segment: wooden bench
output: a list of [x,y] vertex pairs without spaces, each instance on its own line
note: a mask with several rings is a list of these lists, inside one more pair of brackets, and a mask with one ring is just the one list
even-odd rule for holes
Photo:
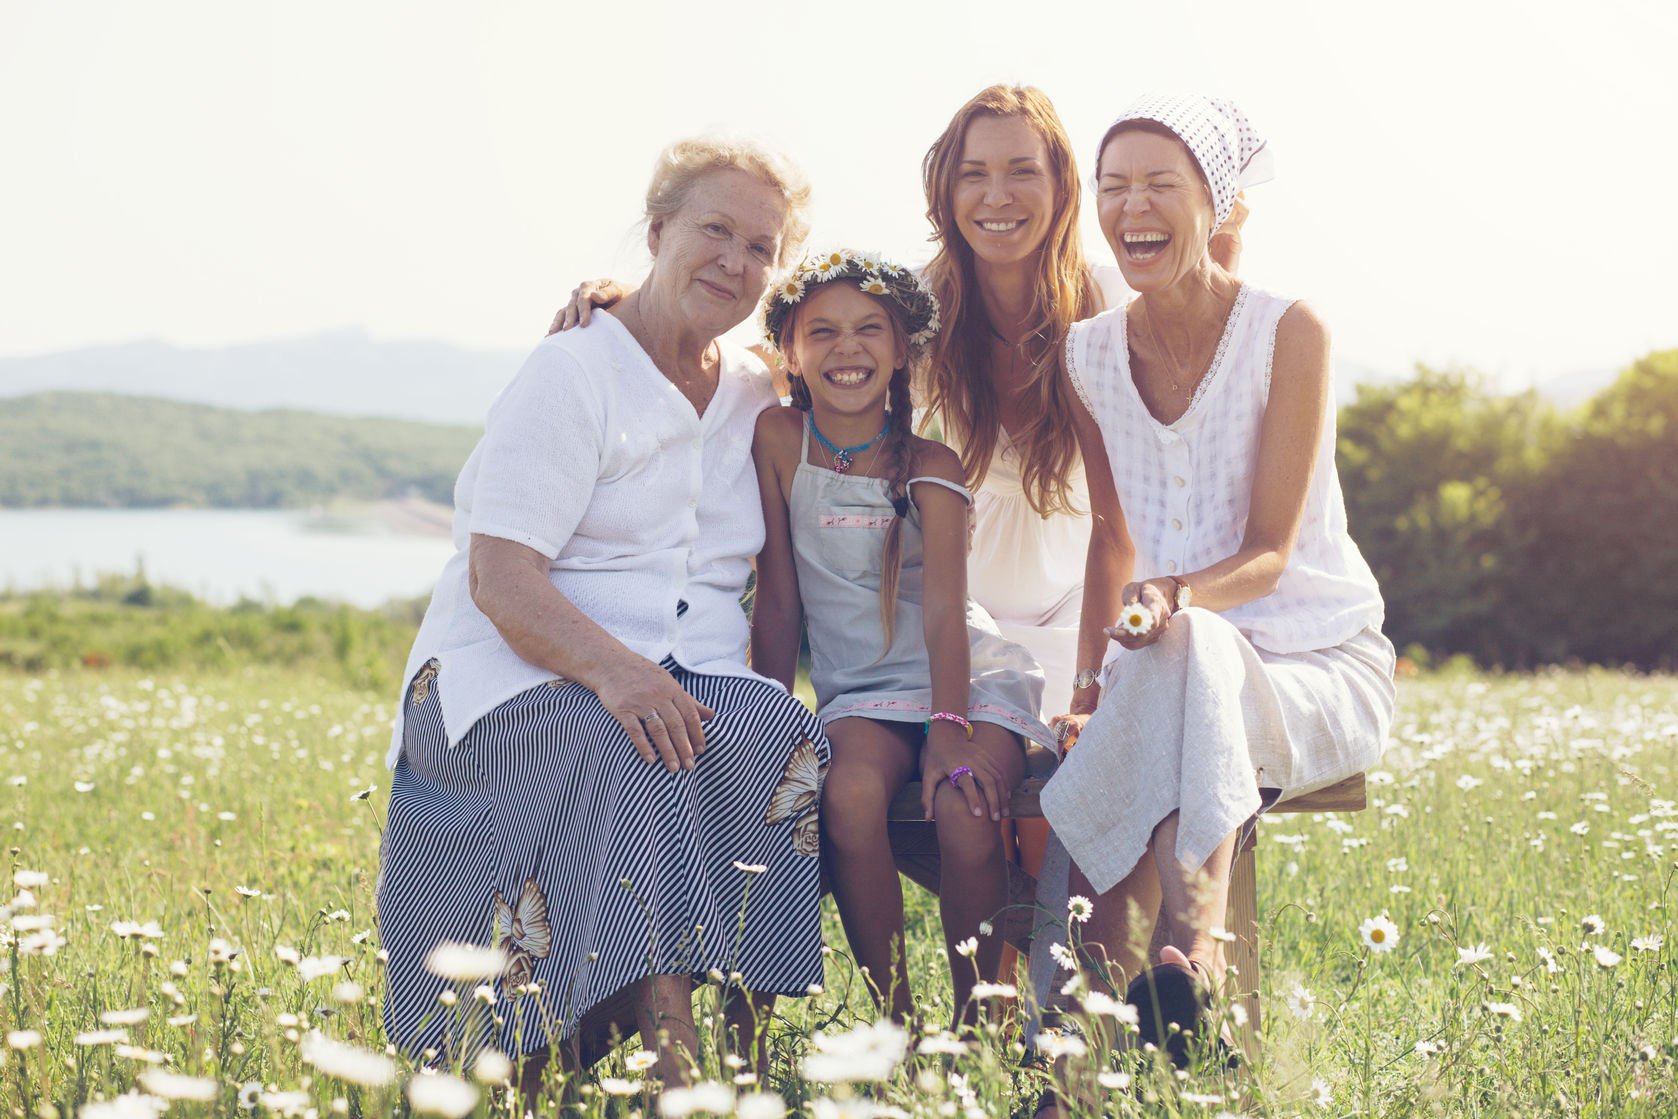
[[[1240,830],[1231,874],[1226,921],[1235,941],[1226,947],[1228,962],[1235,968],[1239,1002],[1247,1014],[1239,1033],[1242,1048],[1252,1055],[1261,1021],[1259,1000],[1260,944],[1257,920],[1256,853],[1258,837],[1258,817],[1252,818]],[[909,783],[893,800],[888,816],[888,828],[899,871],[936,895],[939,884],[939,854],[934,826],[922,818],[920,783]],[[1023,953],[1029,952],[1037,882],[1018,865],[1009,864],[1009,909],[995,921],[997,933]],[[1364,775],[1360,773],[1340,783],[1274,804],[1264,815],[1316,812],[1356,812],[1368,806]],[[1028,775],[1011,795],[1007,817],[1042,817],[1039,795],[1055,764],[1051,755],[1034,751],[1028,756]],[[1159,922],[1152,952],[1157,954]]]

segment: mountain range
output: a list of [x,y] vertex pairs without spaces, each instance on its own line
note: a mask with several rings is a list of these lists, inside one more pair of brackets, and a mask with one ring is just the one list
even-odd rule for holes
[[[439,341],[417,340],[379,341],[357,328],[309,336],[218,348],[184,348],[153,339],[31,356],[0,358],[0,399],[40,392],[108,392],[212,405],[243,410],[288,409],[354,416],[369,416],[479,426],[490,403],[523,362],[523,352],[466,348]],[[1563,408],[1579,404],[1614,379],[1615,369],[1574,373],[1543,385],[1539,390]],[[1354,398],[1356,385],[1389,382],[1407,375],[1342,358],[1336,368],[1337,397],[1342,404]]]
[[348,329],[299,338],[217,348],[183,348],[152,339],[34,356],[0,358],[0,399],[41,392],[106,392],[211,405],[242,410],[285,409],[351,416],[373,416],[480,427],[489,404],[518,369],[524,353],[470,349],[435,341],[377,341],[361,330]]

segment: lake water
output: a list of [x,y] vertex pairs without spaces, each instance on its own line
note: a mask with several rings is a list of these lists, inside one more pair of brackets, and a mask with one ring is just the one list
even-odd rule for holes
[[91,583],[98,574],[133,574],[139,564],[153,583],[179,587],[209,601],[226,604],[244,597],[283,604],[311,595],[366,606],[428,594],[453,548],[447,535],[414,523],[415,518],[297,511],[194,510],[0,510],[0,587],[18,590]]

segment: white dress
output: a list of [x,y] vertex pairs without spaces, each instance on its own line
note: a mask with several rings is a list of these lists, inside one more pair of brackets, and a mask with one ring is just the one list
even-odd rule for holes
[[1078,631],[1086,556],[1091,530],[1088,494],[1082,461],[1076,459],[1070,481],[1075,512],[1042,516],[1032,509],[1022,487],[1018,453],[1004,431],[1000,431],[989,469],[975,495],[975,532],[969,559],[969,589],[971,597],[988,612],[1005,638],[1025,647],[1042,667],[1045,683],[1041,716],[1045,720],[1068,711],[1076,670]]
[[[1057,837],[1097,890],[1107,891],[1134,868],[1159,820],[1179,811],[1177,860],[1200,867],[1213,849],[1260,807],[1260,787],[1298,793],[1344,779],[1377,761],[1383,749],[1394,703],[1392,646],[1380,632],[1384,608],[1374,577],[1349,536],[1334,458],[1336,424],[1330,399],[1296,545],[1273,593],[1221,613],[1191,607],[1175,616],[1160,642],[1133,652],[1116,650],[1105,669],[1100,707],[1042,795],[1043,811]],[[1161,425],[1146,408],[1132,380],[1123,307],[1076,325],[1067,339],[1067,367],[1076,391],[1099,424],[1136,553],[1137,578],[1196,571],[1238,551],[1248,516],[1253,472],[1270,385],[1276,329],[1291,300],[1242,287],[1210,369],[1181,418]]]

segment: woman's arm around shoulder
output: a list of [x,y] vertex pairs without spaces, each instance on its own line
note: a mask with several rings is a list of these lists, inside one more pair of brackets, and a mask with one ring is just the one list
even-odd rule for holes
[[791,482],[800,454],[802,413],[784,407],[765,409],[757,418],[753,452],[765,526],[765,543],[757,559],[751,623],[750,658],[754,670],[792,689],[796,672],[803,618],[793,547],[789,509]]

